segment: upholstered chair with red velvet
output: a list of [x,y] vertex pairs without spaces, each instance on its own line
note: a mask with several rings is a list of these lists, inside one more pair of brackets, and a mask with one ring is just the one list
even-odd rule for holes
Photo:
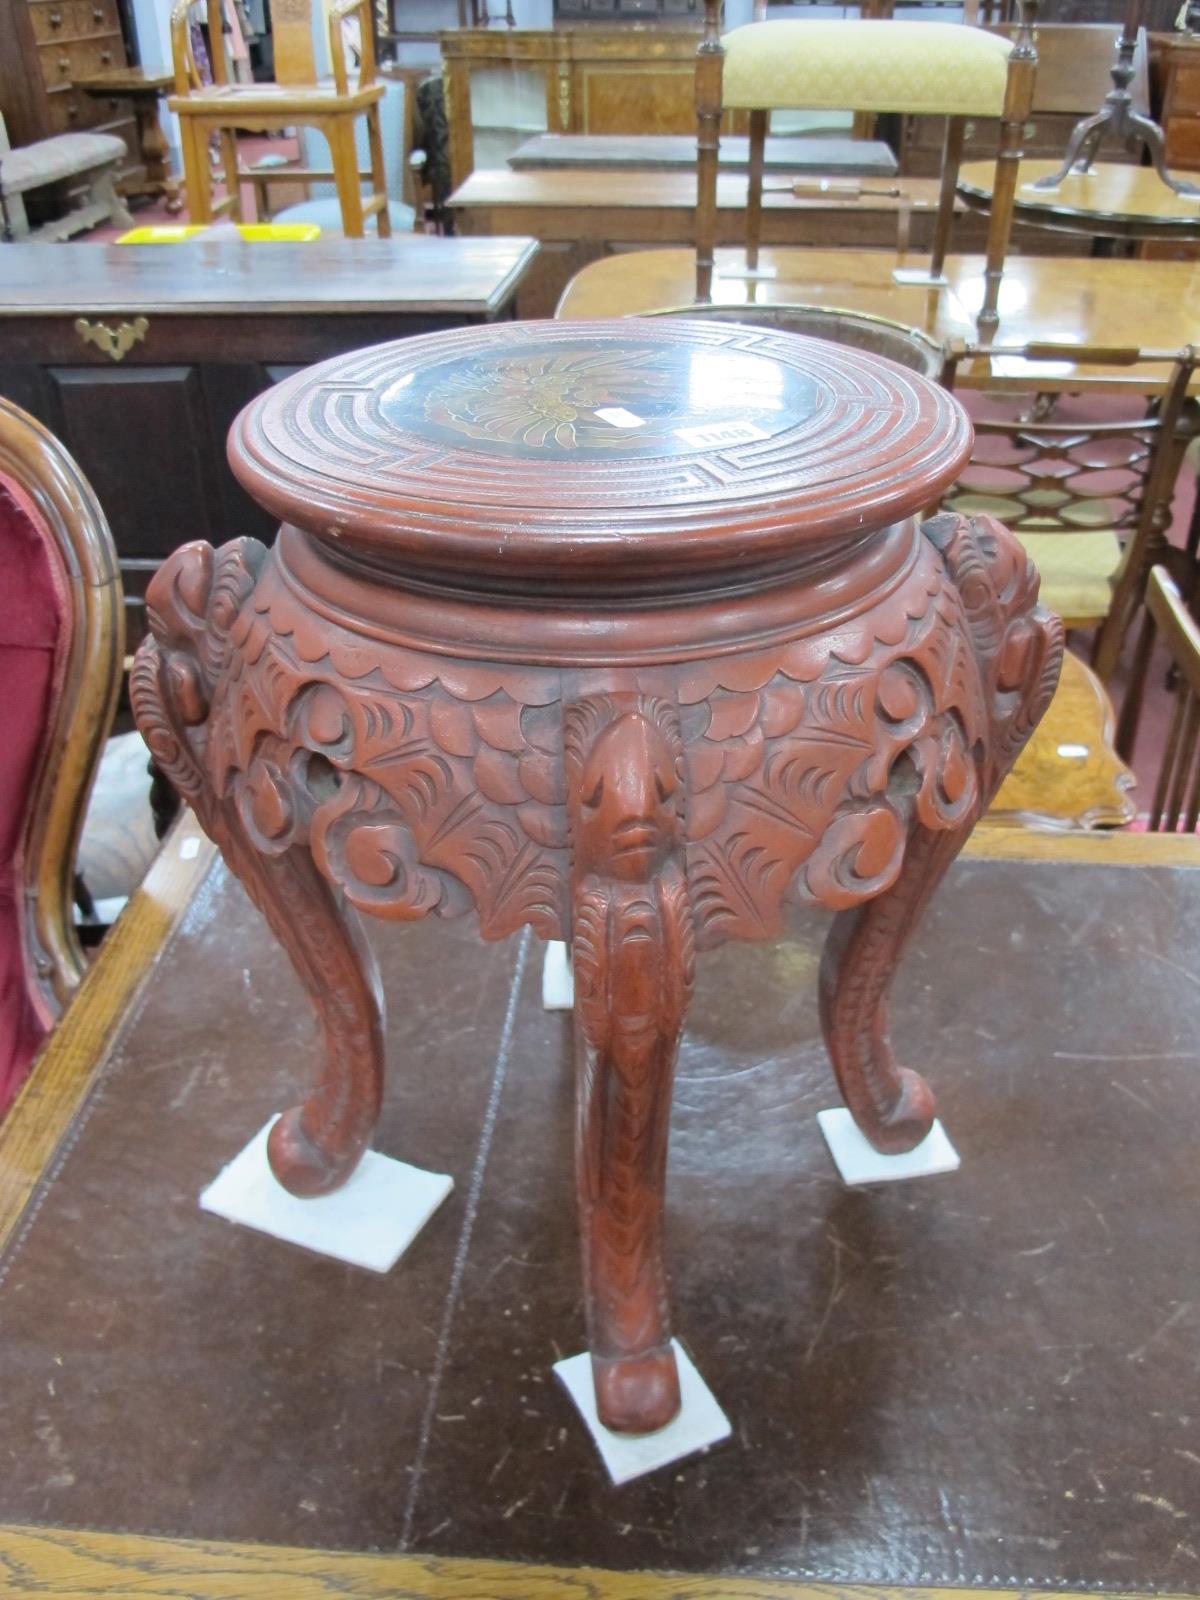
[[85,807],[116,705],[123,662],[122,592],[112,539],[99,504],[76,464],[52,435],[20,409],[0,399],[0,1116],[7,1110],[28,1073],[37,1049],[82,978],[86,966],[73,921],[74,868]]

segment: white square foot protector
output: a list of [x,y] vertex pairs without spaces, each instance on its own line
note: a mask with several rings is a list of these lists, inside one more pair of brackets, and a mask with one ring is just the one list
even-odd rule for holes
[[911,1151],[894,1155],[883,1154],[875,1150],[858,1128],[846,1107],[818,1111],[817,1120],[842,1179],[849,1186],[890,1182],[951,1172],[960,1168],[960,1157],[950,1141],[939,1119],[935,1119],[928,1135]]
[[681,1408],[674,1421],[654,1433],[639,1436],[614,1433],[603,1426],[597,1416],[590,1355],[587,1351],[555,1363],[553,1371],[566,1388],[592,1436],[613,1484],[619,1485],[703,1450],[731,1436],[731,1425],[698,1370],[676,1339],[672,1341],[680,1379]]
[[935,287],[947,287],[950,281],[944,274],[931,275],[928,269],[898,267],[893,269],[892,278],[897,285]]
[[200,1195],[201,1209],[285,1241],[375,1272],[386,1273],[394,1266],[454,1186],[451,1176],[428,1172],[373,1151],[366,1152],[346,1184],[328,1195],[305,1199],[288,1194],[271,1172],[267,1156],[267,1138],[277,1116],[273,1117]]
[[542,1008],[547,1011],[571,1011],[574,1006],[574,981],[568,945],[560,941],[547,941],[543,965],[542,984]]

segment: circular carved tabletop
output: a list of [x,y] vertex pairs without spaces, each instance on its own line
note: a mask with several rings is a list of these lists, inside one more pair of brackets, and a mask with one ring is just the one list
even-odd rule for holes
[[230,436],[230,463],[244,486],[280,519],[379,567],[455,576],[459,583],[501,584],[534,576],[566,586],[583,574],[638,575],[712,571],[795,559],[896,523],[933,502],[970,452],[970,425],[954,398],[911,371],[858,350],[770,330],[680,319],[672,322],[517,323],[433,334],[355,352],[310,368],[264,394],[243,412]]

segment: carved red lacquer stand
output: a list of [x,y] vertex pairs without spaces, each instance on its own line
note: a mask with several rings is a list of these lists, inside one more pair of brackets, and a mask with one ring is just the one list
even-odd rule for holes
[[787,900],[836,910],[819,981],[824,1035],[846,1105],[876,1149],[907,1151],[927,1133],[935,1110],[924,1079],[894,1061],[887,1034],[887,989],[920,911],[1050,700],[1062,653],[1060,625],[1036,606],[1037,577],[1016,540],[990,518],[913,520],[957,474],[970,448],[969,423],[953,398],[913,374],[860,352],[757,328],[669,322],[512,325],[429,336],[336,359],[279,385],[243,413],[229,445],[234,472],[283,525],[277,544],[190,545],[169,559],[150,589],[151,630],[133,669],[133,703],[147,742],[286,947],[314,1003],[325,1059],[315,1090],[275,1125],[268,1152],[277,1178],[295,1194],[320,1195],[346,1180],[372,1136],[383,1088],[382,993],[356,912],[403,920],[475,911],[487,939],[521,928],[572,942],[576,980],[577,1166],[588,1327],[600,1416],[610,1428],[639,1432],[665,1425],[679,1407],[661,1233],[672,1077],[699,948],[778,934]]

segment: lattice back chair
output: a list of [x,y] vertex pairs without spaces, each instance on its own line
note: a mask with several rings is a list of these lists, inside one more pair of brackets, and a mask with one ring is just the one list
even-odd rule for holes
[[981,339],[990,337],[998,322],[999,288],[1008,244],[1024,127],[1030,113],[1037,59],[1033,32],[1038,0],[1022,0],[1021,23],[1015,43],[966,24],[883,20],[788,20],[753,22],[720,37],[721,0],[705,0],[705,31],[698,50],[696,74],[698,169],[696,300],[710,301],[716,236],[719,129],[724,110],[749,111],[750,150],[746,228],[746,268],[757,269],[761,229],[764,153],[770,110],[844,109],[869,113],[906,111],[947,117],[938,210],[928,273],[904,273],[904,281],[941,283],[955,205],[957,180],[967,117],[999,117],[1000,136],[989,225],[983,299],[978,324]]
[[123,666],[123,597],[113,540],[95,496],[71,457],[40,424],[6,400],[0,399],[0,669],[4,693],[3,738],[0,742],[0,1116],[13,1099],[43,1038],[83,978],[86,963],[74,921],[75,865],[86,804],[115,710]]
[[[1165,549],[1174,487],[1193,421],[1187,395],[1198,357],[1192,348],[1169,352],[1129,348],[1036,343],[1012,348],[950,349],[942,381],[952,389],[969,362],[971,388],[984,390],[973,411],[975,441],[970,462],[944,502],[945,509],[994,514],[1018,535],[1041,573],[1041,600],[1071,628],[1097,628],[1092,662],[1102,680],[1110,677],[1143,597],[1148,571]],[[1147,371],[1145,387],[1131,382],[1119,397],[1087,380],[1085,368],[1155,368],[1170,364],[1165,390],[1151,400],[1156,377]],[[1078,383],[1064,388],[1064,371],[1080,370]],[[1019,357],[1020,370],[1000,367]]]
[[[177,0],[170,15],[176,86],[168,104],[179,115],[188,213],[194,223],[207,223],[227,211],[241,221],[240,184],[252,176],[238,168],[236,130],[271,132],[304,125],[322,133],[331,151],[332,169],[287,168],[287,177],[302,180],[333,180],[337,187],[344,236],[363,237],[365,220],[375,215],[380,236],[391,235],[379,106],[386,89],[375,81],[374,37],[369,0],[335,0],[327,16],[333,80],[318,82],[313,37],[313,0],[278,0],[271,10],[276,78],[272,83],[234,83],[222,26],[222,0]],[[192,43],[192,15],[203,3],[207,19],[212,82],[203,85]],[[220,203],[213,203],[207,141],[214,131],[220,135],[227,194]],[[354,125],[360,116],[366,121],[370,162],[368,171],[359,171]],[[347,64],[347,34],[360,59],[357,81],[351,84]],[[363,200],[362,181],[370,183],[370,198]]]
[[1175,702],[1148,820],[1149,830],[1179,832],[1181,821],[1185,832],[1194,833],[1200,820],[1200,630],[1185,605],[1177,585],[1165,567],[1157,564],[1150,572],[1146,587],[1145,607],[1130,680],[1118,728],[1117,747],[1127,760],[1132,758],[1142,708],[1145,684],[1156,639],[1165,645],[1175,684]]

